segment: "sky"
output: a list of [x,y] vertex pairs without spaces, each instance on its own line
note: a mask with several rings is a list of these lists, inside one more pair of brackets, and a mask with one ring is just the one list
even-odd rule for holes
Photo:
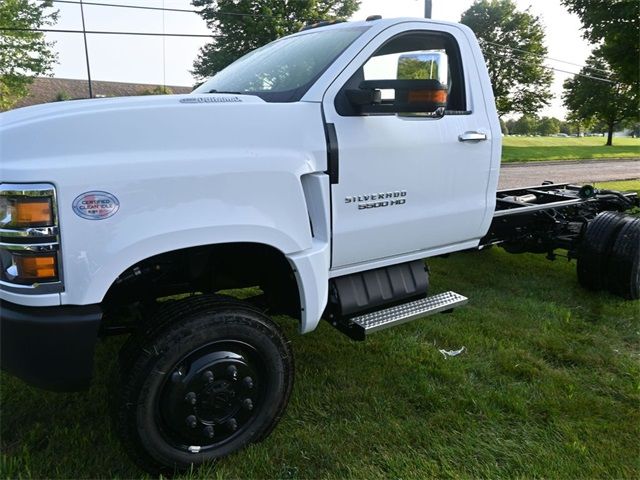
[[[87,35],[92,79],[124,82],[191,86],[196,81],[190,72],[200,47],[209,41],[205,38],[155,37],[103,35]],[[572,63],[548,61],[547,66],[576,73],[580,68],[572,64],[583,65],[592,48],[582,36],[578,17],[567,12],[558,0],[515,0],[520,10],[529,8],[533,14],[540,17],[545,28],[548,57]],[[195,13],[165,12],[84,5],[86,30],[135,31],[166,33],[211,34],[203,20]],[[54,41],[59,62],[54,71],[55,77],[85,79],[87,75],[82,35],[65,33],[46,33],[48,40]],[[422,17],[424,13],[424,0],[362,0],[359,11],[353,15],[352,20],[361,20],[370,15],[379,14],[385,18],[400,17]],[[462,14],[474,0],[433,0],[433,19],[458,22]],[[61,12],[55,29],[82,29],[79,5],[57,2],[56,7]],[[564,119],[566,113],[560,97],[563,81],[572,75],[555,71],[552,89],[554,98],[550,107],[539,113]],[[92,0],[96,2],[191,9],[190,0]]]

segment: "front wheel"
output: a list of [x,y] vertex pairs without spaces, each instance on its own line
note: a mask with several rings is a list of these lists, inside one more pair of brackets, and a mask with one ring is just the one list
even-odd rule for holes
[[294,367],[291,349],[279,327],[261,313],[240,303],[213,301],[209,306],[199,298],[195,310],[190,299],[182,300],[182,308],[171,307],[176,318],[145,341],[136,340],[139,346],[137,355],[121,375],[123,385],[117,407],[117,425],[125,448],[144,469],[153,473],[172,473],[231,454],[249,444],[264,439],[276,425],[286,408],[293,384]]

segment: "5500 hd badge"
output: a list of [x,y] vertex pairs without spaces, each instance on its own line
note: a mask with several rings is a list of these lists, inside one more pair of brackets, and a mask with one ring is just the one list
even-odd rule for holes
[[397,191],[364,195],[356,196],[349,196],[345,197],[345,204],[357,204],[358,209],[361,210],[394,206],[406,204],[407,191],[402,191]]

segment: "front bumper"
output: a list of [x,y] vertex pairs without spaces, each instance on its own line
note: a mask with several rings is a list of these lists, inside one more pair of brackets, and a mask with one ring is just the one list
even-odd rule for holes
[[92,375],[94,351],[102,316],[100,305],[37,307],[27,307],[3,301],[0,305],[0,365],[2,369],[20,378],[31,385],[50,390],[65,391],[81,390],[88,387]]

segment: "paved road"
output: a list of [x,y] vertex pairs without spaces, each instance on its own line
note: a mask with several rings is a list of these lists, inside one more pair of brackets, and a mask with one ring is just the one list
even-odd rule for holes
[[523,164],[506,164],[501,167],[499,187],[501,189],[538,185],[547,179],[559,183],[588,183],[615,180],[640,179],[640,159],[630,159],[628,160],[589,160],[554,162],[534,162]]

